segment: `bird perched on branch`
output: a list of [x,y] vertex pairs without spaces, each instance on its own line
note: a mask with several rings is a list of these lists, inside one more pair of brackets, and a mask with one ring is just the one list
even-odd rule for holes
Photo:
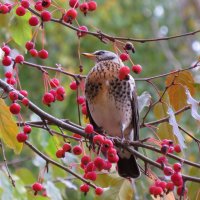
[[[135,82],[132,76],[128,75],[124,80],[119,80],[119,71],[122,66],[124,66],[121,60],[115,53],[108,51],[100,50],[93,53],[83,53],[83,55],[94,60],[96,64],[91,70],[87,76],[85,86],[85,90],[86,100],[90,123],[93,125],[96,131],[103,129],[107,135],[118,138],[125,139],[130,141],[134,141],[139,139],[139,121],[138,106]],[[128,178],[136,178],[140,176],[140,172],[135,156],[127,151],[118,148],[117,152],[119,156],[118,167],[118,172],[120,176]]]

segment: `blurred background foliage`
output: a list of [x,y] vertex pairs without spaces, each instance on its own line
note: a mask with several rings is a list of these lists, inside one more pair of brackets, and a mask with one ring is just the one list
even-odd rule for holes
[[[200,27],[200,4],[199,0],[193,0],[189,1],[185,0],[164,1],[158,0],[125,0],[121,1],[117,0],[97,0],[98,6],[97,11],[88,14],[86,17],[79,13],[78,22],[81,25],[86,25],[91,31],[100,30],[111,35],[138,38],[149,38],[170,36],[195,30]],[[9,44],[13,49],[15,55],[17,51],[24,54],[27,61],[54,67],[59,64],[67,71],[75,73],[79,73],[79,66],[78,51],[79,41],[75,31],[68,28],[52,22],[45,24],[45,34],[46,38],[45,47],[49,52],[49,58],[43,61],[30,57],[24,50],[24,44],[30,38],[31,30],[27,23],[30,13],[23,17],[15,17],[14,10],[9,14],[0,16],[0,44],[12,38]],[[136,53],[131,55],[134,62],[143,66],[143,72],[139,75],[132,74],[136,78],[147,77],[164,73],[177,69],[186,68],[196,61],[200,52],[200,47],[199,34],[166,41],[157,42],[135,43]],[[12,188],[3,166],[2,155],[0,154],[1,161],[0,162],[1,169],[0,174],[0,195],[2,200],[14,199],[18,200],[29,199],[35,199],[42,200],[47,198],[40,195],[34,198],[33,193],[30,189],[30,185],[37,180],[39,170],[43,168],[45,163],[25,146],[20,155],[15,155],[10,149],[6,150],[6,153],[10,169],[16,179],[16,189]],[[66,118],[78,123],[77,111],[77,107],[75,103],[76,94],[69,89],[69,84],[72,79],[66,76],[57,74],[67,91],[67,97],[65,101],[60,103],[56,103],[49,107],[42,105],[41,100],[44,90],[41,71],[24,65],[19,67],[19,74],[22,88],[28,90],[30,99],[41,108],[59,118]],[[44,180],[49,198],[54,200],[67,199],[95,199],[91,191],[86,197],[78,191],[78,185],[82,184],[57,168],[51,166],[48,174],[46,174]],[[133,195],[141,199],[149,199],[147,188],[149,182],[145,176],[136,181],[136,189],[133,194],[130,189],[130,185],[122,179],[113,174],[111,178],[106,175],[101,175],[96,182],[105,187],[111,187],[101,199],[131,199]],[[55,156],[56,147],[55,142],[58,147],[64,142],[58,138],[52,138],[47,132],[38,129],[34,129],[30,137],[30,141],[39,149],[53,158],[57,160]],[[99,49],[114,50],[111,43],[105,44],[92,36],[89,35],[80,39],[80,52],[92,52]],[[195,121],[190,120],[189,112],[186,112],[180,121],[195,135],[199,134],[198,126]],[[138,94],[148,90],[154,99],[155,92],[146,82],[137,81]],[[185,154],[187,158],[193,161],[198,161],[199,156],[194,156],[198,148],[192,144]],[[81,61],[84,68],[83,74],[86,74],[94,64],[93,62],[81,57]],[[194,199],[199,187],[197,184],[188,184],[190,198]],[[199,91],[199,87],[200,75],[199,71],[193,71],[195,82],[196,91]],[[26,120],[38,120],[37,116],[33,115],[28,111],[24,109],[24,115]],[[162,91],[165,86],[165,78],[156,80],[157,87]],[[68,8],[68,0],[56,0],[54,2],[64,8]],[[150,130],[144,129],[141,132],[141,138],[152,136]],[[37,49],[41,49],[41,31],[37,35],[36,43]],[[184,173],[194,175],[198,173],[193,169],[185,168]],[[72,161],[76,162],[77,158],[69,154],[64,162]],[[147,121],[155,119],[154,114],[150,113]],[[4,68],[0,67],[0,78],[3,78]],[[64,177],[68,177],[70,181],[66,180],[58,181]],[[155,159],[156,156],[148,152],[149,156]],[[55,12],[54,16],[59,18],[61,15]],[[49,72],[50,76],[54,77],[55,73]],[[187,142],[193,144],[194,142],[188,139]],[[3,3],[13,1],[0,1]],[[196,97],[199,97],[198,92],[196,92]]]

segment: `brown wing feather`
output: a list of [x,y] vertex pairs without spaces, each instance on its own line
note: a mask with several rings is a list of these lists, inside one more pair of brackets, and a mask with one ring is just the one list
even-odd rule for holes
[[103,134],[103,132],[102,128],[98,126],[95,122],[92,117],[89,109],[88,102],[86,101],[87,115],[91,124],[93,125],[95,131],[101,134],[102,132]]
[[[139,123],[139,117],[138,106],[138,102],[137,97],[136,88],[135,88],[132,95],[131,106],[132,104],[132,121],[134,132],[134,141],[140,140],[139,139],[139,128],[140,130]],[[137,149],[136,147],[135,149]]]

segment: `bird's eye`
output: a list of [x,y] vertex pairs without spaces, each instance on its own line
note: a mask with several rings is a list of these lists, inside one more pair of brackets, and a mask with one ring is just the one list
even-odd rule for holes
[[94,54],[99,56],[104,54],[106,52],[102,51],[99,51]]

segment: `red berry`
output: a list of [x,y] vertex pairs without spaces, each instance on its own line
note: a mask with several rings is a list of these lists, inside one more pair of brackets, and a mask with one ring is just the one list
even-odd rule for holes
[[69,143],[65,143],[62,148],[64,152],[65,151],[66,152],[70,152],[72,147],[71,146]]
[[4,50],[5,56],[6,56],[10,54],[11,50],[9,46],[5,45],[1,48],[2,50],[3,52]]
[[166,189],[169,191],[173,191],[174,189],[174,183],[170,182],[168,182],[166,186]]
[[95,194],[98,195],[102,195],[103,193],[103,189],[101,187],[97,187],[95,190]]
[[62,95],[56,94],[56,97],[55,97],[57,101],[63,101],[64,99],[64,95]]
[[105,163],[104,160],[100,157],[96,157],[94,160],[94,164],[99,171],[103,170],[104,168]]
[[7,12],[10,12],[12,8],[13,5],[9,3],[5,3],[4,5],[8,7],[9,11]]
[[28,134],[31,133],[32,129],[31,126],[27,125],[26,124],[23,128],[24,133]]
[[29,102],[30,101],[26,98],[24,98],[22,99],[22,103],[24,106],[28,106]]
[[0,13],[5,14],[9,12],[10,11],[8,5],[7,7],[4,3],[3,5],[0,5]]
[[28,136],[24,133],[18,133],[16,139],[17,137],[17,141],[21,143],[25,142],[28,138]]
[[140,65],[133,65],[132,67],[132,71],[136,73],[136,74],[140,74],[142,71],[142,66]]
[[[34,16],[31,16],[29,19],[29,25],[32,26],[37,26],[39,24],[39,20],[38,17]],[[29,49],[28,48],[28,50],[29,50]]]
[[11,57],[9,56],[4,56],[2,60],[2,64],[5,66],[7,66],[11,65],[12,61]]
[[51,0],[42,0],[42,5],[44,8],[48,8],[51,4]]
[[41,1],[37,1],[35,5],[36,6],[34,6],[37,11],[42,11],[43,9],[42,2]]
[[174,171],[176,172],[180,172],[182,167],[183,166],[179,163],[175,163],[173,166]]
[[70,89],[73,90],[77,90],[78,86],[76,82],[77,81],[74,81],[70,83]]
[[64,87],[61,86],[56,89],[56,94],[61,95],[65,95],[65,91]]
[[18,55],[17,57],[16,55],[15,62],[18,63],[23,63],[24,61],[24,57],[22,55]]
[[88,134],[93,133],[94,130],[93,125],[89,124],[87,124],[85,128],[85,132]]
[[126,66],[124,66],[120,68],[119,73],[119,78],[120,80],[124,80],[128,75],[130,72],[130,68]]
[[42,184],[41,184],[37,182],[32,185],[32,189],[37,192],[43,190],[43,188]]
[[56,157],[59,158],[64,158],[65,156],[65,151],[64,153],[63,149],[58,149],[56,152]]
[[112,157],[116,156],[117,152],[115,148],[109,148],[107,152],[107,156],[109,157],[113,156]]
[[18,93],[15,91],[11,91],[10,93],[9,91],[9,96],[10,100],[14,101],[18,99]]
[[165,166],[163,170],[164,174],[167,176],[171,176],[174,172],[174,171],[171,167],[167,166]]
[[153,195],[154,195],[156,186],[154,185],[153,185],[149,187],[149,193]]
[[81,105],[82,104],[85,102],[85,97],[83,96],[79,96],[77,99],[77,103]]
[[164,181],[160,181],[158,184],[158,186],[162,188],[164,190],[165,190],[167,183]]
[[174,147],[172,146],[170,146],[168,150],[168,153],[173,153],[174,151]]
[[19,6],[16,10],[16,14],[19,16],[21,16],[25,15],[26,11],[24,7],[23,6]]
[[168,163],[168,159],[164,156],[160,156],[162,157],[157,158],[156,162],[162,164],[167,164]]
[[31,56],[36,57],[38,56],[38,51],[35,49],[30,49],[29,52],[31,55]]
[[96,10],[97,7],[97,3],[94,1],[89,1],[88,4],[88,9],[89,11],[93,11]]
[[77,8],[79,5],[79,0],[69,0],[69,6],[73,8]]
[[23,6],[25,8],[29,8],[30,4],[28,0],[22,0],[21,2],[21,6]]
[[47,105],[51,104],[54,100],[54,96],[50,93],[45,93],[43,97],[42,102]]
[[177,188],[177,195],[182,196],[186,196],[188,191],[188,189],[183,187],[184,186],[181,186]]
[[21,95],[22,94],[25,98],[26,97],[28,96],[28,92],[25,90],[21,90],[19,91]]
[[93,138],[93,143],[96,144],[101,145],[103,143],[104,139],[105,138],[101,135],[95,135]]
[[163,191],[164,190],[160,187],[158,187],[156,186],[154,190],[154,194],[155,196],[160,195],[162,195]]
[[112,165],[113,164],[108,161],[104,161],[104,170],[110,171],[109,170],[111,169]]
[[76,155],[80,155],[82,152],[82,148],[79,146],[74,146],[72,150],[72,152]]
[[77,16],[77,11],[73,8],[72,8],[68,10],[63,17],[63,20],[67,23],[71,23],[73,19],[74,20]]
[[88,114],[86,105],[83,104],[81,110],[83,115],[87,115]]
[[112,163],[117,163],[119,159],[118,155],[117,154],[114,156],[108,156],[108,161]]
[[10,105],[10,112],[13,114],[19,114],[21,109],[21,107],[18,103],[14,103]]
[[5,77],[7,78],[11,78],[12,76],[12,72],[8,71],[5,73]]
[[56,93],[57,92],[53,89],[52,89],[48,92],[50,93],[54,96],[54,100],[53,103],[55,101]]
[[175,184],[173,185],[180,186],[184,183],[183,182],[182,177],[180,173],[174,173],[171,177],[171,181]]
[[123,61],[125,61],[129,60],[129,55],[127,53],[123,53],[120,55],[120,59]]
[[178,144],[174,146],[174,150],[176,153],[180,153],[181,151],[180,145]]
[[87,2],[83,2],[85,3],[80,4],[79,8],[81,12],[83,12],[86,16],[87,10],[88,12],[89,7]]
[[85,175],[86,179],[88,179],[94,181],[96,180],[97,176],[96,172],[92,171],[93,172],[89,172]]
[[38,52],[38,56],[42,59],[47,59],[48,57],[48,51],[47,51],[44,49],[43,49]]
[[48,11],[43,11],[41,14],[41,18],[43,22],[46,22],[51,20],[51,13]]
[[89,162],[86,167],[85,169],[85,173],[92,172],[90,171],[95,171],[96,169],[96,165],[95,167],[94,162]]
[[35,46],[35,44],[31,41],[27,41],[29,42],[26,42],[25,46],[27,50],[30,50],[34,48]]
[[53,89],[54,88],[58,87],[60,83],[58,79],[56,78],[54,78],[50,80],[50,85]]
[[109,139],[105,139],[103,142],[103,146],[107,151],[110,147],[111,148],[114,146],[112,141]]
[[84,155],[81,159],[81,163],[84,165],[87,165],[91,160],[90,156],[85,155],[85,157]]
[[[78,37],[82,37],[86,35],[87,35],[88,29],[86,26],[79,26],[79,28],[77,28],[81,31],[77,31],[77,35]],[[81,32],[84,31],[86,32]]]
[[80,186],[80,191],[86,193],[88,192],[90,188],[88,184],[84,184]]
[[9,78],[8,80],[7,78],[7,83],[11,85],[15,85],[16,83],[16,79],[14,78]]

